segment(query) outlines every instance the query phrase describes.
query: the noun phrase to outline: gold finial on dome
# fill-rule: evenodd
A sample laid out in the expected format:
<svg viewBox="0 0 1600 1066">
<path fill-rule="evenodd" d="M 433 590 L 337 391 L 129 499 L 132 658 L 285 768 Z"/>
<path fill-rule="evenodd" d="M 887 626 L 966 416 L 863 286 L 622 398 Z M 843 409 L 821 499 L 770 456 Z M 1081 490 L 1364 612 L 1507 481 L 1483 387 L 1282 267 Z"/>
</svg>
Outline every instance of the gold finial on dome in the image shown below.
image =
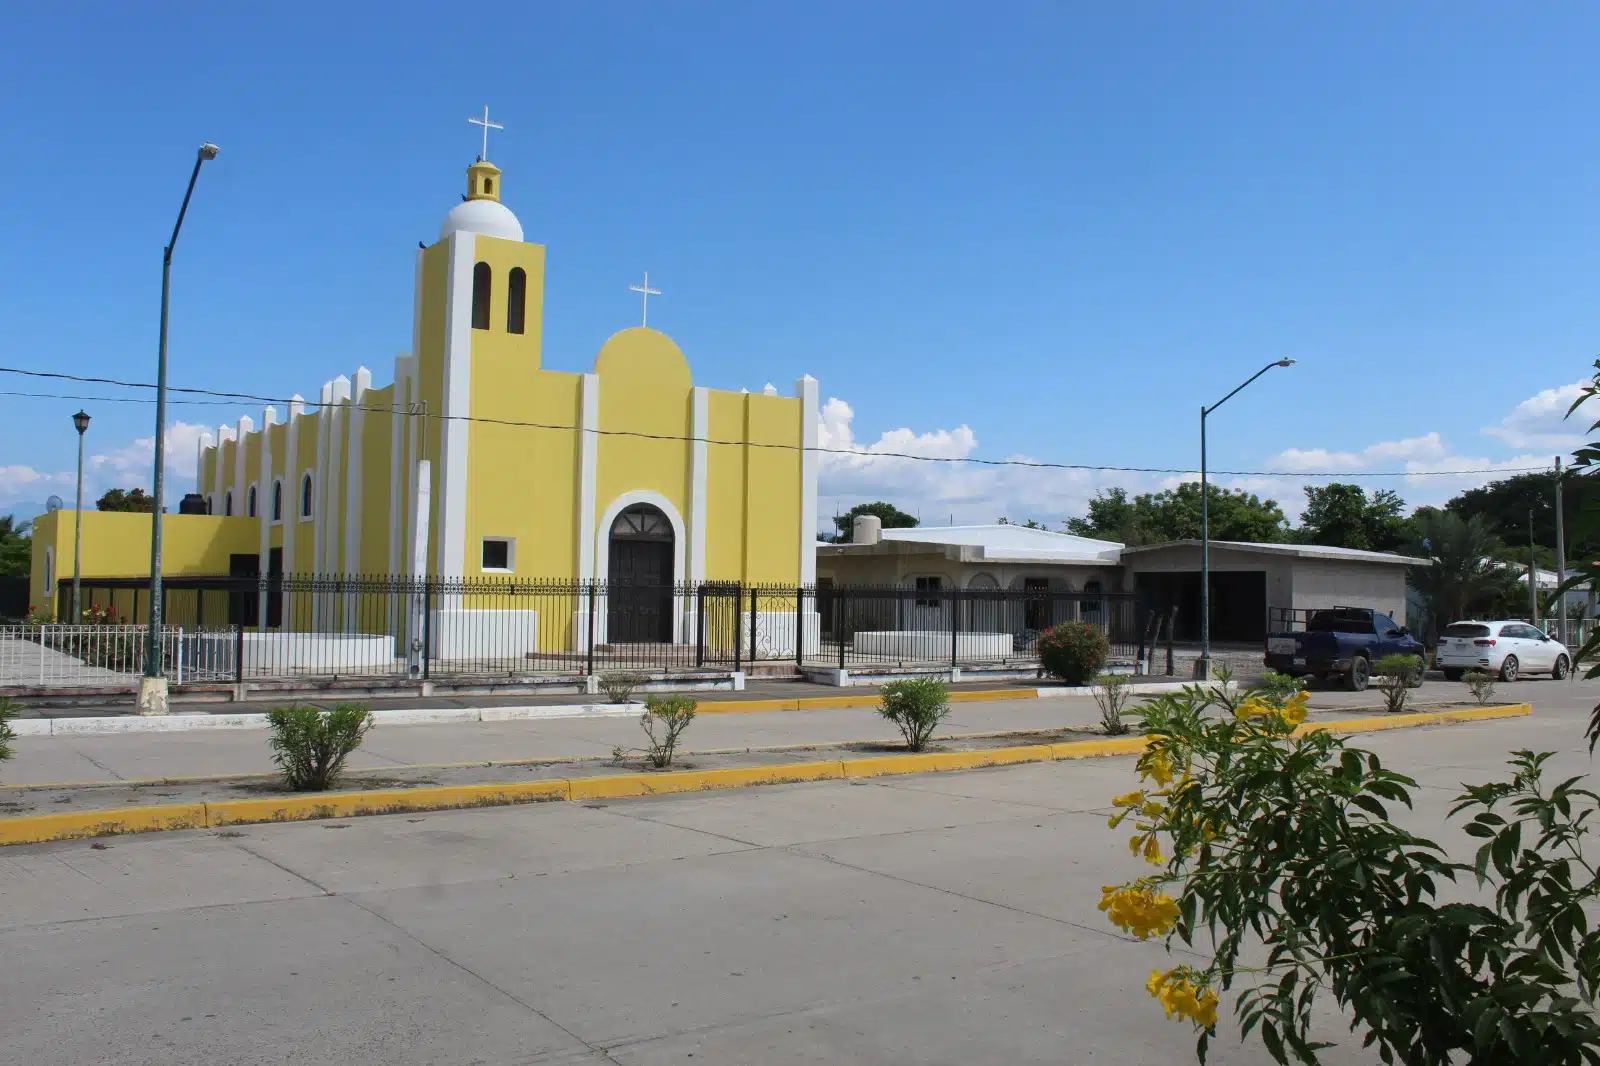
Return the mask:
<svg viewBox="0 0 1600 1066">
<path fill-rule="evenodd" d="M 500 181 L 501 171 L 491 163 L 480 159 L 468 168 L 468 184 L 466 200 L 485 200 L 500 201 Z"/>
</svg>

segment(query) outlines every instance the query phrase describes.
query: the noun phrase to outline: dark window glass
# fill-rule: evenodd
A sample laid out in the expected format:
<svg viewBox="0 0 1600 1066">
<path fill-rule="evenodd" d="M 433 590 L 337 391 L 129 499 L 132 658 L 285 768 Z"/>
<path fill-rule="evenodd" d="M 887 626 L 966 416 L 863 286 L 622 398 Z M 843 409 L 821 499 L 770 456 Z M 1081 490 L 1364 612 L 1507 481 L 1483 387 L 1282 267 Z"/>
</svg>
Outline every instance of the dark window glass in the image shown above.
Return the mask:
<svg viewBox="0 0 1600 1066">
<path fill-rule="evenodd" d="M 486 331 L 490 328 L 492 272 L 487 262 L 479 262 L 474 266 L 472 300 L 472 328 Z"/>
<path fill-rule="evenodd" d="M 522 267 L 512 269 L 508 277 L 507 332 L 511 334 L 523 334 L 525 325 L 526 275 Z"/>
<path fill-rule="evenodd" d="M 509 542 L 501 540 L 484 539 L 482 546 L 482 568 L 486 570 L 502 570 L 509 569 Z"/>
</svg>

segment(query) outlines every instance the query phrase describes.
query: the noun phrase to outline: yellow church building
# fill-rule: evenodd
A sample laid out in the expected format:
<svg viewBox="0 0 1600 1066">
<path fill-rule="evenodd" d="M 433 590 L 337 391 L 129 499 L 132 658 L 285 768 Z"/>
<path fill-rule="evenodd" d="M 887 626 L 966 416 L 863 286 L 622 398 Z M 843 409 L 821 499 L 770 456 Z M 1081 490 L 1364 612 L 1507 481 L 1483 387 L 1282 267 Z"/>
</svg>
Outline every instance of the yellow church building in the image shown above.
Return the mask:
<svg viewBox="0 0 1600 1066">
<path fill-rule="evenodd" d="M 283 412 L 266 406 L 259 425 L 247 416 L 199 444 L 197 501 L 166 517 L 164 575 L 391 575 L 395 577 L 663 586 L 710 583 L 811 585 L 815 578 L 818 393 L 815 378 L 800 377 L 791 396 L 718 390 L 694 384 L 685 355 L 666 334 L 645 327 L 625 329 L 604 342 L 587 371 L 556 370 L 542 364 L 545 247 L 525 240 L 521 222 L 502 201 L 501 170 L 481 158 L 467 169 L 467 196 L 445 216 L 437 241 L 416 255 L 412 351 L 395 359 L 393 383 L 377 387 L 366 367 L 323 384 L 314 403 L 293 396 Z M 148 516 L 92 512 L 84 515 L 83 580 L 148 576 Z M 71 576 L 73 512 L 56 511 L 36 524 L 34 578 L 41 597 L 54 595 Z M 287 629 L 349 628 L 318 611 L 273 609 L 271 623 Z M 681 618 L 643 639 L 685 640 Z"/>
</svg>

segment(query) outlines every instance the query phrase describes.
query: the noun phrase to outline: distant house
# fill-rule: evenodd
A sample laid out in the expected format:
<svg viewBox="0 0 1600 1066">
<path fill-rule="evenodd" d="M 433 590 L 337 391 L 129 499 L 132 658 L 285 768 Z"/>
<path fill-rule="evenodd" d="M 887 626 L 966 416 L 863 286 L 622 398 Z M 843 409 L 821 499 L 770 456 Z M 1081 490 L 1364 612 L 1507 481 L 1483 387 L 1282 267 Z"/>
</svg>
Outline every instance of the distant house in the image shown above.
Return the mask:
<svg viewBox="0 0 1600 1066">
<path fill-rule="evenodd" d="M 1026 589 L 1114 596 L 1136 601 L 1140 618 L 1156 613 L 1174 618 L 1177 640 L 1199 639 L 1200 587 L 1200 542 L 1194 539 L 1127 548 L 1120 543 L 1007 524 L 883 529 L 874 517 L 862 516 L 850 544 L 818 544 L 817 570 L 819 587 L 879 585 L 926 593 L 946 589 Z M 1367 606 L 1402 618 L 1406 612 L 1406 568 L 1429 565 L 1428 560 L 1387 553 L 1312 545 L 1211 541 L 1212 639 L 1218 642 L 1260 642 L 1272 621 L 1300 612 L 1338 605 Z"/>
</svg>

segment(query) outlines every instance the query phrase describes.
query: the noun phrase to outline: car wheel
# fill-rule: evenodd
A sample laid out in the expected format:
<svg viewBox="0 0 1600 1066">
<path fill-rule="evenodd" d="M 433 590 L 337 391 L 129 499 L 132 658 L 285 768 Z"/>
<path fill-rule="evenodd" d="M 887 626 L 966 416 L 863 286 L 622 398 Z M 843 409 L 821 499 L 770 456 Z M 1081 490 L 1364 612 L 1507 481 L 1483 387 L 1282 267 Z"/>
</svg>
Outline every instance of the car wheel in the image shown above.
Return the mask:
<svg viewBox="0 0 1600 1066">
<path fill-rule="evenodd" d="M 1464 675 L 1464 670 L 1455 668 L 1446 668 L 1442 671 L 1446 680 L 1454 682 L 1463 680 Z"/>
<path fill-rule="evenodd" d="M 1559 656 L 1552 670 L 1552 678 L 1556 680 L 1565 680 L 1570 672 L 1570 662 L 1567 656 L 1564 654 Z"/>
<path fill-rule="evenodd" d="M 1359 692 L 1367 689 L 1370 675 L 1370 665 L 1365 657 L 1357 655 L 1353 660 L 1350 670 L 1344 677 L 1344 682 L 1346 690 Z"/>
<path fill-rule="evenodd" d="M 1515 655 L 1507 655 L 1503 661 L 1499 674 L 1500 680 L 1504 682 L 1516 682 L 1519 672 L 1519 664 Z"/>
</svg>

